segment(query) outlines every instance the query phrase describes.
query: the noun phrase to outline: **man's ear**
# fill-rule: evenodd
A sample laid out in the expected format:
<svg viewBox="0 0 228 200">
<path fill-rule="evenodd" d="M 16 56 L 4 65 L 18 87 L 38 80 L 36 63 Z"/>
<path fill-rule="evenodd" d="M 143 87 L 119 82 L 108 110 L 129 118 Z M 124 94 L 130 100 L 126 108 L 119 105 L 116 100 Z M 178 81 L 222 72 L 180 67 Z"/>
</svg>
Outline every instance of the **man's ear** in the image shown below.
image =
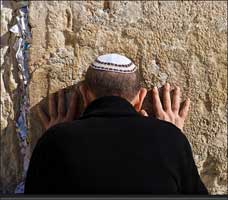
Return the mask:
<svg viewBox="0 0 228 200">
<path fill-rule="evenodd" d="M 143 102 L 147 94 L 147 90 L 144 88 L 140 88 L 140 89 L 135 100 L 134 105 L 133 105 L 137 112 L 139 112 L 141 110 Z"/>
</svg>

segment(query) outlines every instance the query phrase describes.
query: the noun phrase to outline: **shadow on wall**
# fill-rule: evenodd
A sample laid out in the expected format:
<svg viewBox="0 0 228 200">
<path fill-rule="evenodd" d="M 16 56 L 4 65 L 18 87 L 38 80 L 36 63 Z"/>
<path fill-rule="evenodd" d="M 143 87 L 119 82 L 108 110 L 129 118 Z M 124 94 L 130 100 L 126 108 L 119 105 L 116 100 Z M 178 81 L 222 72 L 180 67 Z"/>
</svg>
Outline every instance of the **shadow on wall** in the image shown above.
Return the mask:
<svg viewBox="0 0 228 200">
<path fill-rule="evenodd" d="M 17 75 L 18 69 L 11 66 L 16 66 L 16 62 L 14 49 L 10 47 L 13 46 L 15 40 L 15 36 L 8 31 L 15 22 L 14 14 L 15 12 L 15 1 L 1 1 L 1 35 L 0 39 L 1 61 L 1 84 L 0 88 L 1 92 L 1 120 L 3 113 L 12 106 L 13 111 L 9 110 L 7 114 L 6 122 L 1 122 L 1 127 L 6 127 L 5 129 L 1 129 L 0 138 L 0 194 L 7 194 L 13 192 L 17 184 L 21 179 L 21 173 L 23 165 L 22 160 L 20 156 L 20 148 L 16 134 L 15 123 L 16 113 L 18 112 L 17 105 L 19 101 L 18 89 L 11 88 L 10 85 L 9 76 L 12 76 L 17 85 L 18 79 Z M 3 11 L 2 9 L 7 8 L 7 11 Z"/>
<path fill-rule="evenodd" d="M 40 137 L 44 134 L 45 130 L 42 124 L 38 115 L 38 107 L 41 107 L 42 109 L 47 115 L 48 117 L 48 97 L 45 97 L 44 99 L 31 108 L 30 107 L 29 118 L 29 130 L 28 139 L 30 144 L 31 150 L 31 154 L 34 149 L 36 144 Z M 70 99 L 72 94 L 76 89 L 78 96 L 77 103 L 77 107 L 80 114 L 84 111 L 83 110 L 82 98 L 79 91 L 79 85 L 82 83 L 80 82 L 76 84 L 65 88 L 63 88 L 65 96 L 65 108 L 66 112 L 70 101 Z M 57 105 L 57 93 L 59 92 L 56 92 L 55 94 L 54 92 L 56 105 Z"/>
<path fill-rule="evenodd" d="M 42 136 L 45 132 L 44 128 L 40 122 L 38 114 L 37 109 L 40 106 L 48 115 L 48 97 L 45 97 L 42 101 L 38 102 L 35 106 L 31 107 L 29 113 L 29 121 L 28 140 L 30 148 L 30 155 L 32 155 L 32 153 L 37 143 L 37 142 Z M 17 180 L 13 179 L 8 180 L 7 175 L 7 171 L 6 174 L 0 174 L 5 176 L 1 178 L 2 179 L 0 183 L 5 186 L 0 186 L 0 192 L 3 193 L 12 194 L 15 189 L 17 185 L 17 184 L 21 182 L 21 177 L 20 172 L 22 171 L 23 165 L 23 160 L 21 157 L 19 144 L 18 146 L 14 147 L 15 155 L 18 155 L 17 160 L 15 166 L 11 166 L 12 169 L 16 171 L 18 176 L 16 179 Z M 80 84 L 82 84 L 82 81 L 74 85 L 64 88 L 65 98 L 65 106 L 66 110 L 67 110 L 71 97 L 72 93 L 76 90 L 78 94 L 78 99 L 77 106 L 79 110 L 78 111 L 81 115 L 83 112 L 83 102 L 79 89 Z M 147 95 L 144 101 L 143 105 L 143 109 L 145 109 L 149 115 L 153 115 L 152 102 L 152 91 L 148 89 Z M 5 140 L 9 140 L 9 136 L 6 135 L 8 134 L 3 134 L 1 139 L 3 142 L 3 146 Z M 17 138 L 13 134 L 10 140 L 14 140 L 13 144 L 18 144 Z M 7 156 L 5 157 L 12 155 L 8 153 L 8 149 L 1 149 L 3 153 Z M 5 165 L 6 167 L 10 165 L 6 162 L 10 161 L 6 159 L 3 161 L 7 163 L 0 163 Z M 206 173 L 209 169 L 211 172 L 213 167 L 212 165 L 210 169 L 204 168 L 207 169 L 203 172 Z M 57 91 L 55 94 L 55 99 L 57 104 Z M 160 96 L 161 98 L 162 91 L 161 89 L 160 92 Z M 5 182 L 6 178 L 7 180 L 7 185 Z M 12 158 L 11 157 L 7 158 L 12 160 Z M 211 183 L 213 183 L 213 180 L 210 180 Z M 13 133 L 16 134 L 16 131 Z M 1 188 L 3 188 L 2 190 L 1 192 Z M 171 95 L 172 97 L 172 92 Z"/>
<path fill-rule="evenodd" d="M 42 136 L 44 133 L 45 135 L 45 130 L 43 126 L 42 125 L 37 112 L 38 107 L 41 107 L 46 113 L 48 116 L 48 97 L 44 97 L 42 101 L 38 102 L 35 106 L 31 107 L 29 113 L 29 122 L 27 139 L 30 149 L 30 157 L 38 141 Z M 2 193 L 12 194 L 14 191 L 16 187 L 22 180 L 21 181 L 22 178 L 20 172 L 23 171 L 23 159 L 21 154 L 20 153 L 20 147 L 18 144 L 18 138 L 13 135 L 12 133 L 12 137 L 11 140 L 16 140 L 12 143 L 17 145 L 14 150 L 14 154 L 18 156 L 16 161 L 17 165 L 12 167 L 15 172 L 16 169 L 17 173 L 17 177 L 16 179 L 8 180 L 7 177 L 7 172 L 3 172 L 1 180 L 1 184 L 2 192 L 0 188 L 0 191 Z M 78 94 L 78 99 L 77 106 L 79 110 L 78 111 L 81 115 L 83 112 L 83 102 L 79 89 L 80 84 L 82 84 L 82 81 L 74 85 L 64 88 L 65 98 L 65 108 L 66 112 L 70 101 L 70 100 L 72 93 L 76 90 Z M 149 90 L 143 104 L 143 109 L 145 109 L 149 115 L 153 115 L 152 105 L 151 90 Z M 1 140 L 3 141 L 2 143 L 4 147 L 4 141 L 8 141 L 9 139 L 9 135 L 5 134 L 3 134 Z M 2 153 L 6 156 L 10 156 L 8 151 L 2 149 Z M 57 93 L 56 91 L 55 95 L 56 105 L 57 103 Z M 2 163 L 5 167 L 10 165 L 6 163 Z M 9 159 L 4 159 L 4 162 L 5 162 Z M 161 95 L 161 89 L 160 91 L 160 97 Z M 14 133 L 15 135 L 16 133 L 16 129 Z M 12 124 L 14 124 L 13 121 Z M 5 130 L 2 131 L 5 132 Z M 7 182 L 5 180 L 7 179 Z M 8 158 L 11 159 L 13 158 Z"/>
<path fill-rule="evenodd" d="M 31 146 L 31 154 L 34 149 L 36 144 L 40 137 L 44 134 L 45 130 L 40 121 L 39 118 L 37 110 L 39 106 L 45 111 L 48 116 L 48 97 L 45 97 L 45 98 L 33 107 L 30 110 L 30 114 L 29 119 L 30 117 L 29 126 L 29 132 L 28 136 L 29 142 Z M 67 111 L 71 96 L 74 90 L 76 90 L 78 95 L 78 99 L 77 106 L 79 110 L 77 111 L 81 114 L 80 115 L 84 112 L 83 106 L 83 102 L 79 89 L 79 85 L 82 84 L 82 81 L 74 85 L 64 88 L 65 98 L 65 110 Z M 143 109 L 145 109 L 149 115 L 153 115 L 151 97 L 151 90 L 148 92 L 143 104 Z M 57 104 L 57 91 L 55 94 L 55 99 Z"/>
<path fill-rule="evenodd" d="M 2 156 L 1 157 L 1 166 L 8 166 L 0 169 L 0 194 L 14 194 L 15 190 L 19 183 L 23 180 L 23 176 L 21 172 L 23 171 L 24 166 L 23 160 L 23 156 L 21 153 L 21 149 L 19 139 L 17 135 L 15 124 L 15 120 L 9 120 L 6 128 L 2 130 L 2 133 L 0 138 L 1 146 L 0 152 Z M 34 106 L 30 108 L 29 113 L 28 130 L 28 134 L 26 139 L 28 143 L 30 152 L 30 157 L 36 145 L 38 140 L 41 138 L 45 131 L 44 127 L 42 125 L 38 115 L 37 109 L 39 106 L 46 112 L 48 112 L 48 97 L 45 97 L 44 99 Z M 73 90 L 77 90 L 78 94 L 78 108 L 80 113 L 83 111 L 82 106 L 82 99 L 78 87 L 81 83 L 80 81 L 78 84 L 74 85 L 64 88 L 65 94 L 65 102 L 66 110 Z M 14 119 L 17 119 L 16 115 Z M 9 144 L 14 144 L 10 146 Z M 10 129 L 11 131 L 6 130 Z M 12 174 L 13 171 L 13 176 Z"/>
</svg>

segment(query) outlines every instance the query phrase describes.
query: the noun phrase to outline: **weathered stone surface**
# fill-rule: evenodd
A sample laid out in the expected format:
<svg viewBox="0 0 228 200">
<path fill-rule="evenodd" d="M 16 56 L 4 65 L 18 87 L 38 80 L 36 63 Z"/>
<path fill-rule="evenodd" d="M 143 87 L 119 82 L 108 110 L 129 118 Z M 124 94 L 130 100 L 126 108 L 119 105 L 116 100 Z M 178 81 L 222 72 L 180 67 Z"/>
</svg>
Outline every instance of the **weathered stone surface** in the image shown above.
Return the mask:
<svg viewBox="0 0 228 200">
<path fill-rule="evenodd" d="M 12 193 L 15 188 L 17 183 L 21 180 L 22 162 L 18 140 L 16 133 L 15 120 L 19 108 L 18 103 L 19 105 L 18 74 L 17 65 L 13 56 L 15 53 L 12 48 L 15 41 L 13 35 L 8 32 L 9 29 L 15 22 L 14 12 L 16 7 L 16 3 L 12 1 L 2 1 L 1 4 L 1 69 L 1 123 L 0 146 L 0 193 Z"/>
<path fill-rule="evenodd" d="M 226 70 L 227 60 L 227 3 L 222 1 L 84 1 L 30 1 L 30 23 L 33 37 L 30 52 L 30 65 L 31 81 L 29 86 L 31 110 L 30 121 L 30 139 L 33 148 L 42 133 L 42 129 L 37 120 L 35 109 L 36 105 L 46 98 L 47 94 L 72 85 L 83 79 L 84 74 L 90 62 L 97 56 L 101 54 L 115 52 L 126 55 L 134 61 L 139 67 L 143 80 L 142 84 L 149 89 L 155 85 L 160 87 L 167 81 L 174 85 L 180 85 L 183 91 L 183 97 L 190 96 L 192 102 L 190 114 L 186 122 L 184 132 L 191 143 L 195 160 L 202 178 L 209 190 L 213 194 L 227 194 L 227 115 L 226 111 L 227 99 L 227 74 Z M 1 82 L 3 86 L 1 90 L 5 99 L 2 120 L 7 133 L 2 132 L 8 139 L 9 143 L 1 148 L 6 150 L 7 146 L 16 149 L 16 139 L 12 139 L 13 129 L 9 119 L 13 119 L 17 103 L 14 99 L 10 98 L 12 88 L 17 88 L 16 81 L 12 81 L 12 86 L 5 90 L 6 84 Z M 3 183 L 18 182 L 12 179 L 16 170 L 20 171 L 19 161 L 10 159 L 14 164 L 8 171 L 9 175 L 3 174 Z M 6 162 L 1 167 L 6 170 L 10 165 Z M 5 150 L 4 153 L 10 155 L 17 155 L 12 153 Z M 7 76 L 6 81 L 15 80 Z M 7 56 L 2 61 L 7 63 Z M 8 190 L 4 186 L 4 191 Z"/>
</svg>

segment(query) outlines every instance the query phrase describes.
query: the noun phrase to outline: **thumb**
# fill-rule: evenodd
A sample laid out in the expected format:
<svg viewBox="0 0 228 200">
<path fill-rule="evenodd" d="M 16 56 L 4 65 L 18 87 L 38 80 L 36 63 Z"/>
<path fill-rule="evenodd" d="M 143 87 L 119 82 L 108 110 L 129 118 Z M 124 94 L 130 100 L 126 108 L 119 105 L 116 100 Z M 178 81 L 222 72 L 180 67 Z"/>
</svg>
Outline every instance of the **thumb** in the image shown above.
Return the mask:
<svg viewBox="0 0 228 200">
<path fill-rule="evenodd" d="M 141 110 L 139 113 L 143 116 L 149 117 L 148 116 L 148 115 L 146 111 L 145 110 Z"/>
</svg>

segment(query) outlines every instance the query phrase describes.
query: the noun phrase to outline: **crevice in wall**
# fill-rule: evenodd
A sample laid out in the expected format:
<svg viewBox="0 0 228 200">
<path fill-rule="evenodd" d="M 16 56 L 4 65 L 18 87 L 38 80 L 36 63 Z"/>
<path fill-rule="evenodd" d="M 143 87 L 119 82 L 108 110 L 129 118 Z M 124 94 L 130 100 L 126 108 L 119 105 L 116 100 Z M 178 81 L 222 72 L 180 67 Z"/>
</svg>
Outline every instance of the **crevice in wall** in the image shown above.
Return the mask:
<svg viewBox="0 0 228 200">
<path fill-rule="evenodd" d="M 111 2 L 109 0 L 105 0 L 103 5 L 103 9 L 104 11 L 109 13 L 111 9 Z"/>
<path fill-rule="evenodd" d="M 15 128 L 20 148 L 20 156 L 23 161 L 22 166 L 22 181 L 16 186 L 15 193 L 24 193 L 24 180 L 26 176 L 27 171 L 29 162 L 29 146 L 27 138 L 28 119 L 27 119 L 29 107 L 29 101 L 28 86 L 29 80 L 28 59 L 28 55 L 29 43 L 31 39 L 30 27 L 28 23 L 28 1 L 20 1 L 16 3 L 16 8 L 15 12 L 16 16 L 12 17 L 15 22 L 15 24 L 8 30 L 14 34 L 14 44 L 12 43 L 9 44 L 10 48 L 10 54 L 9 61 L 13 60 L 14 74 L 17 75 L 18 84 L 15 90 L 17 93 L 16 97 L 18 98 L 15 108 L 17 109 L 15 116 Z M 7 76 L 6 81 L 7 79 L 11 80 Z"/>
</svg>

